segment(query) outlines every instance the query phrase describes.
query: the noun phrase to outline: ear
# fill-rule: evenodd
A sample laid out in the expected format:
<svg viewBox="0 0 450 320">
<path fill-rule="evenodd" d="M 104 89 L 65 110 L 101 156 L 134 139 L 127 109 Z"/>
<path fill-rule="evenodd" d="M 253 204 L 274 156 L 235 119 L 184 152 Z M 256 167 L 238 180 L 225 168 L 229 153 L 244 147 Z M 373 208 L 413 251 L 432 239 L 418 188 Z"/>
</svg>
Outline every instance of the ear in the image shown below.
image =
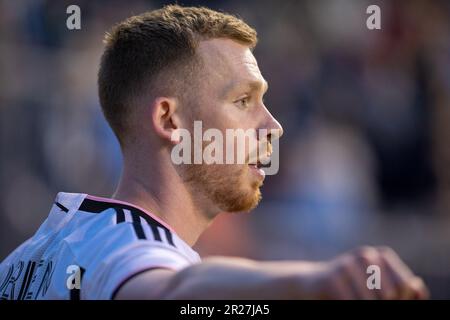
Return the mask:
<svg viewBox="0 0 450 320">
<path fill-rule="evenodd" d="M 151 112 L 152 121 L 154 129 L 157 135 L 164 140 L 174 144 L 178 142 L 172 140 L 175 135 L 174 134 L 175 130 L 180 128 L 181 122 L 177 111 L 178 107 L 178 100 L 175 98 L 159 97 L 154 100 L 153 106 Z"/>
</svg>

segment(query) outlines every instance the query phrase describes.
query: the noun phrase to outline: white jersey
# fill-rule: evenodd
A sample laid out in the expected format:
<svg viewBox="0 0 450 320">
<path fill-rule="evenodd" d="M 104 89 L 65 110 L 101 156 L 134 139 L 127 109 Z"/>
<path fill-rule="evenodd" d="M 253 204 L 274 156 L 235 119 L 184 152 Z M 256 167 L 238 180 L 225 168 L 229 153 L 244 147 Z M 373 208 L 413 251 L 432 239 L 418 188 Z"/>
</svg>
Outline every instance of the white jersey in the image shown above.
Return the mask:
<svg viewBox="0 0 450 320">
<path fill-rule="evenodd" d="M 134 205 L 116 200 L 95 197 L 83 194 L 58 193 L 57 197 L 48 217 L 33 236 L 11 253 L 0 265 L 0 299 L 112 299 L 117 291 L 128 279 L 141 272 L 155 268 L 163 268 L 178 270 L 201 261 L 199 255 L 174 232 L 169 226 L 152 214 Z"/>
</svg>

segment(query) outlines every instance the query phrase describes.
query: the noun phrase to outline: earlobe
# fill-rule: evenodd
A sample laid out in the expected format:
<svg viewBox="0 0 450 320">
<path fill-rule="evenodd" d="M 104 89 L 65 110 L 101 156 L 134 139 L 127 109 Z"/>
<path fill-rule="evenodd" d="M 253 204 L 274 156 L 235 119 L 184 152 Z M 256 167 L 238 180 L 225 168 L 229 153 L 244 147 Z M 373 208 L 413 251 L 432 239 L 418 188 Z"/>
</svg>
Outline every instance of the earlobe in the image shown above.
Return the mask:
<svg viewBox="0 0 450 320">
<path fill-rule="evenodd" d="M 178 104 L 175 98 L 162 97 L 158 97 L 154 102 L 151 113 L 153 126 L 155 133 L 161 138 L 171 143 L 176 143 L 176 139 L 173 139 L 174 134 L 180 126 L 177 110 Z"/>
</svg>

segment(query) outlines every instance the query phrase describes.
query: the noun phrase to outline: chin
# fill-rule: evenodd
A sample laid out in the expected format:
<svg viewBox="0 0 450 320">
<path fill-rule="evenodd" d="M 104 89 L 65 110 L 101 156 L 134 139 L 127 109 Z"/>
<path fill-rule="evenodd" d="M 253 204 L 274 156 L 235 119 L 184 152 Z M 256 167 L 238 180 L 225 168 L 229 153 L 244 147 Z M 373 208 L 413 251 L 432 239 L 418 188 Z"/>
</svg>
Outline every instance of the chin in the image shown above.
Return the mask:
<svg viewBox="0 0 450 320">
<path fill-rule="evenodd" d="M 259 186 L 255 188 L 251 188 L 251 190 L 243 190 L 235 189 L 229 193 L 222 199 L 227 201 L 222 201 L 221 206 L 221 210 L 232 213 L 248 212 L 256 208 L 262 198 Z"/>
<path fill-rule="evenodd" d="M 237 165 L 233 166 L 227 165 L 218 165 L 212 166 L 200 165 L 187 167 L 185 182 L 190 184 L 193 187 L 194 193 L 201 193 L 217 208 L 222 212 L 248 212 L 255 208 L 261 200 L 261 195 L 260 188 L 262 185 L 262 179 L 253 173 L 249 172 L 248 166 Z"/>
</svg>

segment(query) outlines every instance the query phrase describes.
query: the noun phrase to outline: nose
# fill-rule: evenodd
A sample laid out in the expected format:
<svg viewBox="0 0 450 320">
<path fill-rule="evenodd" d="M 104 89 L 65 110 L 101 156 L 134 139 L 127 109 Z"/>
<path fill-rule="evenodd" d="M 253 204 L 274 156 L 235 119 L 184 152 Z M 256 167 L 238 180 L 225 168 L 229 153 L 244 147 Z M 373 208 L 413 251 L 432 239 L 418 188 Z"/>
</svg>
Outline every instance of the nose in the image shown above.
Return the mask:
<svg viewBox="0 0 450 320">
<path fill-rule="evenodd" d="M 264 107 L 265 118 L 263 127 L 262 128 L 267 130 L 267 137 L 268 141 L 272 141 L 278 139 L 282 136 L 284 132 L 282 127 L 278 120 L 275 119 L 272 114 L 268 111 L 266 107 Z"/>
</svg>

